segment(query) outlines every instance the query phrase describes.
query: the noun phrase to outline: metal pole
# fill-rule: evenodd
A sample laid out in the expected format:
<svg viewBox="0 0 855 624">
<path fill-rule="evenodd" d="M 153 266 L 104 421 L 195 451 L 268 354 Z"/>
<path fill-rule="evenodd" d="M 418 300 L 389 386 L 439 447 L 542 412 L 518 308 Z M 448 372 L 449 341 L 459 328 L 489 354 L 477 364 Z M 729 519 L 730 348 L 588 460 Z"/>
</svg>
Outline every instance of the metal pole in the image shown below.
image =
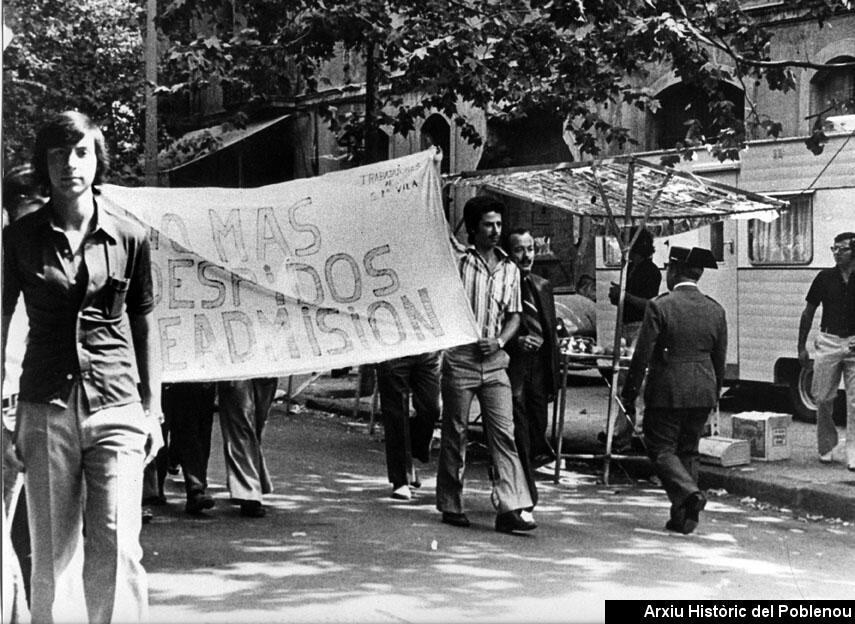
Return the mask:
<svg viewBox="0 0 855 624">
<path fill-rule="evenodd" d="M 145 56 L 145 109 L 145 138 L 144 149 L 145 171 L 145 186 L 158 186 L 157 141 L 157 100 L 154 91 L 157 80 L 157 36 L 155 22 L 157 7 L 157 0 L 147 0 L 146 21 Z"/>
<path fill-rule="evenodd" d="M 623 312 L 625 304 L 625 289 L 629 249 L 630 230 L 626 230 L 624 244 L 621 245 L 621 267 L 619 285 L 619 297 L 613 347 L 611 383 L 607 413 L 607 424 L 606 447 L 603 478 L 604 484 L 609 485 L 612 440 L 615 426 L 617 397 L 620 370 L 621 342 L 623 322 Z M 625 210 L 625 225 L 631 225 L 634 178 L 634 160 L 630 160 L 628 164 Z"/>
</svg>

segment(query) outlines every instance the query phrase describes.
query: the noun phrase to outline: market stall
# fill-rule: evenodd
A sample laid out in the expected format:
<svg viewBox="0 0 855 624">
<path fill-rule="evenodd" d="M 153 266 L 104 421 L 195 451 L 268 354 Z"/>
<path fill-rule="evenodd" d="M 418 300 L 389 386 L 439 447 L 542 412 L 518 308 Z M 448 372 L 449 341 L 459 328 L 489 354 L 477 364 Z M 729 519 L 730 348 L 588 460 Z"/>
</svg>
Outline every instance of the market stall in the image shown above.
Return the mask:
<svg viewBox="0 0 855 624">
<path fill-rule="evenodd" d="M 632 157 L 603 160 L 462 173 L 445 177 L 444 184 L 454 187 L 471 187 L 592 218 L 592 232 L 597 235 L 614 235 L 620 247 L 619 299 L 616 312 L 614 344 L 608 354 L 562 353 L 562 384 L 553 414 L 557 423 L 555 480 L 559 478 L 562 454 L 562 445 L 567 370 L 571 364 L 608 359 L 611 379 L 607 413 L 607 427 L 605 453 L 585 456 L 603 458 L 603 482 L 608 483 L 612 451 L 612 443 L 618 411 L 623 411 L 618 400 L 618 376 L 622 366 L 628 363 L 629 355 L 621 352 L 620 341 L 629 250 L 643 227 L 656 236 L 676 234 L 729 218 L 753 218 L 772 220 L 787 202 L 701 178 L 689 172 L 654 164 Z M 641 226 L 632 237 L 632 226 Z"/>
</svg>

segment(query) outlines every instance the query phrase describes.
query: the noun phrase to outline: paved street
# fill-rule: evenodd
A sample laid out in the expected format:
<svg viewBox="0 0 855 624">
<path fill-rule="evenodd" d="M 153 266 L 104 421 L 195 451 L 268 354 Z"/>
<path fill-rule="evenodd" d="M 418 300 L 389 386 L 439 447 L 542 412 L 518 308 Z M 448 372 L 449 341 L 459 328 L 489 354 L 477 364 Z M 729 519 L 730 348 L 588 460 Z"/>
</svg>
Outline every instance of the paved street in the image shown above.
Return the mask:
<svg viewBox="0 0 855 624">
<path fill-rule="evenodd" d="M 367 622 L 602 621 L 605 598 L 670 599 L 847 599 L 855 595 L 855 526 L 796 518 L 787 510 L 759 509 L 727 494 L 712 499 L 696 533 L 687 537 L 663 531 L 668 507 L 664 493 L 647 482 L 603 487 L 584 465 L 555 485 L 547 477 L 541 484 L 541 504 L 535 512 L 540 528 L 531 535 L 511 536 L 495 533 L 485 465 L 477 452 L 467 474 L 467 505 L 474 527 L 462 529 L 442 525 L 434 507 L 435 459 L 421 471 L 423 486 L 412 502 L 392 501 L 386 481 L 382 440 L 368 435 L 365 422 L 309 410 L 287 415 L 280 406 L 273 410 L 265 437 L 266 455 L 277 491 L 267 499 L 270 514 L 264 519 L 244 519 L 228 504 L 218 430 L 211 461 L 211 490 L 219 503 L 206 519 L 185 516 L 180 481 L 168 480 L 170 505 L 157 509 L 155 521 L 143 528 L 144 561 L 150 575 L 152 614 L 154 622 Z"/>
</svg>

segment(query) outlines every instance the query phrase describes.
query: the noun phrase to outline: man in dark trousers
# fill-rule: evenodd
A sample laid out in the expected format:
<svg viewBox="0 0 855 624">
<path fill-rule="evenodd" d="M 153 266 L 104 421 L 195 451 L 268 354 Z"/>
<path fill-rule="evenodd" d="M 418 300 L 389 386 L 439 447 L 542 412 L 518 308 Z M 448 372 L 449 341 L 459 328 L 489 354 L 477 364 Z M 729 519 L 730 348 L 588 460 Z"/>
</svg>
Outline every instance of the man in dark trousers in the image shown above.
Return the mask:
<svg viewBox="0 0 855 624">
<path fill-rule="evenodd" d="M 646 370 L 644 438 L 648 454 L 672 504 L 670 518 L 665 529 L 686 534 L 697 528 L 700 513 L 707 501 L 697 484 L 698 441 L 710 412 L 717 402 L 724 377 L 727 336 L 725 311 L 717 302 L 699 291 L 697 284 L 705 268 L 718 268 L 709 249 L 672 247 L 665 279 L 670 292 L 653 299 L 647 306 L 637 344 L 622 392 L 622 398 L 627 410 L 632 410 Z"/>
<path fill-rule="evenodd" d="M 381 362 L 377 369 L 381 410 L 383 419 L 387 474 L 392 487 L 391 497 L 398 500 L 410 500 L 412 496 L 411 487 L 421 487 L 412 462 L 414 457 L 427 464 L 430 459 L 430 444 L 434 429 L 440 418 L 440 360 L 438 352 L 422 353 Z M 416 412 L 414 416 L 410 417 L 410 395 Z"/>
<path fill-rule="evenodd" d="M 510 357 L 508 372 L 512 388 L 515 439 L 534 507 L 539 499 L 534 478 L 534 469 L 554 459 L 554 453 L 547 439 L 548 413 L 548 402 L 554 398 L 558 382 L 558 353 L 556 333 L 556 315 L 553 291 L 549 281 L 533 273 L 532 268 L 535 256 L 534 239 L 528 229 L 518 228 L 509 232 L 504 247 L 520 269 L 523 310 L 520 331 L 508 343 L 506 348 Z"/>
</svg>

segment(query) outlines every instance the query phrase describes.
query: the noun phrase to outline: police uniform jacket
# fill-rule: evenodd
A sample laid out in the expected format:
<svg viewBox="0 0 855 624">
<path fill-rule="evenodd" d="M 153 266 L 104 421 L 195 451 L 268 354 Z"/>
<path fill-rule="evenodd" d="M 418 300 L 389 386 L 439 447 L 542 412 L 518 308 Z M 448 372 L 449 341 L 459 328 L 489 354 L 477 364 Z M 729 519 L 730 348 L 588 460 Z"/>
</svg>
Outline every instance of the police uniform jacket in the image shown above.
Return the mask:
<svg viewBox="0 0 855 624">
<path fill-rule="evenodd" d="M 716 301 L 700 292 L 695 285 L 684 284 L 652 300 L 647 308 L 622 394 L 626 400 L 634 400 L 647 370 L 647 382 L 644 397 L 646 408 L 673 409 L 698 408 L 711 408 L 717 403 L 724 376 L 727 336 L 725 311 Z"/>
</svg>

